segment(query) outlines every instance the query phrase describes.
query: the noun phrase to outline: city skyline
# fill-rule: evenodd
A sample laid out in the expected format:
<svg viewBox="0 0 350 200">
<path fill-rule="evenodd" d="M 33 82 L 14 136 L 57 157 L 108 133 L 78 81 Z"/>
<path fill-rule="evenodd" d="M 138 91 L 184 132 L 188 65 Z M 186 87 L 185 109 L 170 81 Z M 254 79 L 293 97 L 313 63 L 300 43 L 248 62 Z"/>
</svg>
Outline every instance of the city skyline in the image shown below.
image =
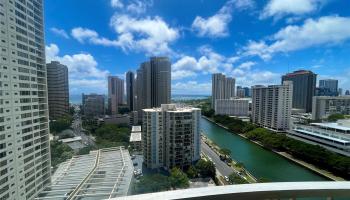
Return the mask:
<svg viewBox="0 0 350 200">
<path fill-rule="evenodd" d="M 210 74 L 220 72 L 236 78 L 237 84 L 244 86 L 278 84 L 283 74 L 301 69 L 311 70 L 317 74 L 319 79 L 333 78 L 339 80 L 339 87 L 346 91 L 349 84 L 350 63 L 345 58 L 349 52 L 350 26 L 349 10 L 343 9 L 349 6 L 349 1 L 318 1 L 302 0 L 293 10 L 278 6 L 278 0 L 264 1 L 234 0 L 211 2 L 206 0 L 189 2 L 183 1 L 175 3 L 170 1 L 147 1 L 105 0 L 96 2 L 87 2 L 83 4 L 79 1 L 70 2 L 67 8 L 67 1 L 61 1 L 44 5 L 50 16 L 46 15 L 46 38 L 47 62 L 57 60 L 69 67 L 70 71 L 71 94 L 100 92 L 106 94 L 107 75 L 117 75 L 123 78 L 129 69 L 135 72 L 141 62 L 152 56 L 169 56 L 172 63 L 172 94 L 211 94 Z M 59 14 L 53 10 L 65 10 L 65 14 Z M 97 15 L 91 15 L 95 10 L 99 11 Z M 198 6 L 202 9 L 192 9 Z M 175 12 L 181 8 L 181 13 Z"/>
</svg>

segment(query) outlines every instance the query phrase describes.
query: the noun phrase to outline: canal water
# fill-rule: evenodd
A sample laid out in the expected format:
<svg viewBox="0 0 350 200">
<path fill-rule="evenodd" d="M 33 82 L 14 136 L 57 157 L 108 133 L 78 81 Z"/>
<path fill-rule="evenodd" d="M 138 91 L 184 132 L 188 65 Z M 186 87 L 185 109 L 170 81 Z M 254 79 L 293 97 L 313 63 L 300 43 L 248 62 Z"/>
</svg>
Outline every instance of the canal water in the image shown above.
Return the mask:
<svg viewBox="0 0 350 200">
<path fill-rule="evenodd" d="M 232 133 L 203 118 L 201 120 L 201 128 L 205 135 L 220 147 L 223 148 L 227 148 L 231 150 L 231 157 L 235 160 L 243 163 L 247 170 L 253 174 L 256 178 L 260 179 L 262 178 L 270 182 L 281 182 L 304 181 L 329 181 L 328 179 L 313 172 L 277 154 L 263 148 L 237 135 Z"/>
</svg>

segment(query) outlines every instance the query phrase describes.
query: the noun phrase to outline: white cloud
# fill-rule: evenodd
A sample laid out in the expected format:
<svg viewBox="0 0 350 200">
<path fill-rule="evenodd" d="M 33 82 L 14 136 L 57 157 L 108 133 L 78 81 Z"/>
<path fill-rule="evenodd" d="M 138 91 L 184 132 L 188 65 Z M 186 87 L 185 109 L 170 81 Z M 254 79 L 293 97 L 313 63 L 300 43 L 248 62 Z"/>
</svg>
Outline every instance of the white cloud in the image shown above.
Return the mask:
<svg viewBox="0 0 350 200">
<path fill-rule="evenodd" d="M 132 12 L 130 13 L 140 14 L 145 13 L 148 7 L 152 6 L 153 4 L 153 0 L 135 0 L 131 2 L 127 7 L 127 11 Z"/>
<path fill-rule="evenodd" d="M 322 45 L 335 45 L 343 43 L 345 41 L 350 39 L 350 18 L 345 17 L 333 16 L 326 16 L 315 20 L 311 19 L 305 20 L 304 24 L 300 26 L 290 25 L 282 29 L 272 36 L 271 37 L 272 42 L 268 45 L 268 41 L 259 41 L 261 42 L 250 41 L 244 49 L 244 55 L 256 55 L 266 60 L 271 58 L 272 55 L 279 52 L 289 52 Z"/>
<path fill-rule="evenodd" d="M 179 82 L 172 84 L 172 93 L 175 94 L 210 94 L 211 92 L 211 83 L 205 82 L 207 83 L 199 83 L 196 81 L 190 81 L 186 82 Z"/>
<path fill-rule="evenodd" d="M 66 39 L 69 39 L 69 36 L 64 29 L 59 29 L 55 27 L 51 27 L 53 28 L 50 28 L 50 31 L 57 35 L 62 37 Z"/>
<path fill-rule="evenodd" d="M 125 51 L 129 51 L 144 52 L 148 55 L 158 55 L 171 54 L 173 53 L 169 46 L 169 44 L 177 40 L 179 33 L 177 29 L 171 27 L 161 18 L 157 16 L 153 18 L 149 17 L 143 18 L 137 18 L 131 17 L 127 15 L 119 15 L 117 14 L 112 17 L 110 24 L 115 31 L 118 35 L 117 39 L 113 40 L 102 37 L 94 30 L 79 27 L 72 29 L 72 36 L 80 42 L 83 43 L 86 41 L 93 44 L 98 45 L 119 47 Z"/>
<path fill-rule="evenodd" d="M 261 18 L 274 17 L 278 18 L 282 17 L 286 15 L 302 15 L 310 13 L 315 11 L 319 9 L 326 1 L 327 0 L 270 0 L 265 7 L 262 14 L 261 13 Z"/>
<path fill-rule="evenodd" d="M 114 8 L 123 8 L 124 6 L 122 2 L 120 1 L 122 0 L 111 0 L 111 6 Z"/>
<path fill-rule="evenodd" d="M 190 56 L 184 55 L 179 59 L 172 65 L 173 75 L 173 79 L 179 79 L 188 77 L 195 76 L 199 73 L 202 74 L 207 74 L 212 73 L 223 72 L 227 73 L 231 72 L 233 67 L 233 63 L 237 62 L 239 58 L 237 57 L 226 57 L 217 53 L 207 46 L 203 46 L 198 49 L 201 55 L 198 59 Z"/>
<path fill-rule="evenodd" d="M 102 70 L 98 68 L 98 64 L 94 58 L 91 54 L 81 53 L 76 54 L 72 55 L 68 55 L 60 56 L 59 53 L 59 47 L 55 44 L 51 44 L 48 46 L 46 46 L 46 61 L 49 62 L 54 61 L 58 61 L 63 64 L 67 66 L 69 71 L 70 87 L 72 91 L 76 91 L 81 93 L 82 91 L 91 92 L 105 92 L 106 88 L 106 78 L 109 73 L 107 70 Z"/>
<path fill-rule="evenodd" d="M 211 37 L 215 38 L 220 37 L 224 37 L 229 35 L 229 30 L 228 26 L 232 19 L 232 14 L 234 7 L 238 10 L 254 7 L 254 2 L 251 0 L 230 0 L 225 3 L 225 4 L 216 14 L 207 18 L 204 18 L 200 16 L 196 16 L 192 24 L 192 29 L 196 32 L 198 36 L 203 37 Z"/>
</svg>

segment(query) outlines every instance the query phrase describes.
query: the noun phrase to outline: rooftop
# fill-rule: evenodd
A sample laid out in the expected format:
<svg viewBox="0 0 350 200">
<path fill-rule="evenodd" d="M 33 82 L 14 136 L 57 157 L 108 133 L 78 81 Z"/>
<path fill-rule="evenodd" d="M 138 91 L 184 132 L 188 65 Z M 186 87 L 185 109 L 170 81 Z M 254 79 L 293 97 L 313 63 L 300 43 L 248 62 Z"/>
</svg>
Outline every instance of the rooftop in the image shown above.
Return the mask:
<svg viewBox="0 0 350 200">
<path fill-rule="evenodd" d="M 131 132 L 141 132 L 141 126 L 132 126 L 132 128 Z"/>
<path fill-rule="evenodd" d="M 130 138 L 130 142 L 136 142 L 141 141 L 141 132 L 132 132 Z"/>
<path fill-rule="evenodd" d="M 182 105 L 172 104 L 162 104 L 161 107 L 155 108 L 153 108 L 143 109 L 144 112 L 159 112 L 163 111 L 170 112 L 191 112 L 195 110 L 201 110 L 198 108 L 190 107 Z"/>
<path fill-rule="evenodd" d="M 128 151 L 121 147 L 115 147 L 113 148 L 108 148 L 90 152 L 88 155 L 76 156 L 65 162 L 60 164 L 58 168 L 53 175 L 52 178 L 51 184 L 34 199 L 38 200 L 53 199 L 61 200 L 68 199 L 74 200 L 77 199 L 85 200 L 102 199 L 114 198 L 127 195 L 128 193 L 133 171 L 133 165 Z"/>
<path fill-rule="evenodd" d="M 317 126 L 325 128 L 329 128 L 334 129 L 345 131 L 350 131 L 350 126 L 344 124 L 336 123 L 311 123 L 311 125 Z"/>
</svg>

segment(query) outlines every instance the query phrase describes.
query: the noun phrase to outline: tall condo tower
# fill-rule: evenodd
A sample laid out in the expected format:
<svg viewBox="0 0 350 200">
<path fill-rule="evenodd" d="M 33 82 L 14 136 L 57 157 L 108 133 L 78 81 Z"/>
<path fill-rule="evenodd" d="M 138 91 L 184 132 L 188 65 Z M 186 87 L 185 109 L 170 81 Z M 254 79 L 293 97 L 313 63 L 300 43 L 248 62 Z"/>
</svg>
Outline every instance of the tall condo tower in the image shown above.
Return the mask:
<svg viewBox="0 0 350 200">
<path fill-rule="evenodd" d="M 137 91 L 136 97 L 137 101 L 137 108 L 140 114 L 142 109 L 147 108 L 159 107 L 163 104 L 169 104 L 171 101 L 171 64 L 168 57 L 151 57 L 150 61 L 145 62 L 141 64 L 139 69 L 137 71 L 137 81 L 136 79 L 137 87 L 136 85 Z"/>
<path fill-rule="evenodd" d="M 32 0 L 28 1 L 18 0 L 1 0 L 0 7 L 1 46 L 0 63 L 0 157 L 0 199 L 32 199 L 50 183 L 50 169 L 51 165 L 50 161 L 48 95 L 47 88 L 47 74 L 45 58 L 45 52 L 43 14 L 43 0 Z"/>
<path fill-rule="evenodd" d="M 48 91 L 49 113 L 50 119 L 54 120 L 59 118 L 69 113 L 69 89 L 68 74 L 68 70 L 67 66 L 63 65 L 56 61 L 52 61 L 52 62 L 47 64 L 47 79 Z"/>
<path fill-rule="evenodd" d="M 235 79 L 233 78 L 227 77 L 224 75 L 220 73 L 217 73 L 212 75 L 212 108 L 215 109 L 215 101 L 218 99 L 230 99 L 230 98 L 235 96 Z"/>
<path fill-rule="evenodd" d="M 129 70 L 126 74 L 126 88 L 127 104 L 131 112 L 132 111 L 135 109 L 135 87 L 136 89 L 135 82 L 135 76 L 134 72 L 130 71 Z"/>
<path fill-rule="evenodd" d="M 293 87 L 293 83 L 289 81 L 285 81 L 282 85 L 271 85 L 267 87 L 265 86 L 252 86 L 252 122 L 258 125 L 278 131 L 288 130 L 290 122 L 292 106 Z"/>
<path fill-rule="evenodd" d="M 312 110 L 312 99 L 314 95 L 315 97 L 317 75 L 310 71 L 302 70 L 298 70 L 300 71 L 295 71 L 282 76 L 282 83 L 285 81 L 292 81 L 293 83 L 293 108 L 299 109 L 303 109 L 306 112 L 311 112 Z"/>
<path fill-rule="evenodd" d="M 109 76 L 108 79 L 108 105 L 110 113 L 110 114 L 115 115 L 118 113 L 118 106 L 121 104 L 123 104 L 124 92 L 124 80 L 123 80 L 116 76 Z"/>
</svg>

